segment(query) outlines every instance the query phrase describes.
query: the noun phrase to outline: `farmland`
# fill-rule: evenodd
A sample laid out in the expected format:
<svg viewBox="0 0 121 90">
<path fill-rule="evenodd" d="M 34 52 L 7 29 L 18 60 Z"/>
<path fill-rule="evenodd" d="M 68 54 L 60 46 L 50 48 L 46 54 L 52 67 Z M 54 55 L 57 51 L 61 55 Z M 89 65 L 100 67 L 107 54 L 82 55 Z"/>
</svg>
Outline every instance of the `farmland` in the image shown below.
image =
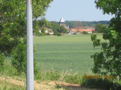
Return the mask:
<svg viewBox="0 0 121 90">
<path fill-rule="evenodd" d="M 67 36 L 60 36 L 62 37 L 53 36 L 35 37 L 34 38 L 34 44 L 36 47 L 37 52 L 34 53 L 34 57 L 36 57 L 37 63 L 37 65 L 39 68 L 40 69 L 48 70 L 53 69 L 59 71 L 67 71 L 78 72 L 82 74 L 90 74 L 91 72 L 90 70 L 93 66 L 93 60 L 90 58 L 91 54 L 96 53 L 94 52 L 98 52 L 102 49 L 100 47 L 94 48 L 91 40 L 90 35 L 69 35 Z M 97 38 L 102 39 L 102 35 L 100 33 Z"/>
</svg>

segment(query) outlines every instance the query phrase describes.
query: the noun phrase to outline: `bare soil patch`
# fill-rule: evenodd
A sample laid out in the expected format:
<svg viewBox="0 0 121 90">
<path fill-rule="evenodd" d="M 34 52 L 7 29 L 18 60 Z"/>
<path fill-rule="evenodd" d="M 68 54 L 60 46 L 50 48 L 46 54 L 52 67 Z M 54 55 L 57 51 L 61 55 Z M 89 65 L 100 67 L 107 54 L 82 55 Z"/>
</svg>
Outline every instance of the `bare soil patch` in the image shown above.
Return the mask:
<svg viewBox="0 0 121 90">
<path fill-rule="evenodd" d="M 35 90 L 98 90 L 96 89 L 91 89 L 83 87 L 78 84 L 72 84 L 64 82 L 58 81 L 42 81 L 44 82 L 40 81 L 34 81 L 34 84 Z M 21 86 L 25 86 L 26 85 L 26 81 L 22 79 L 18 78 L 7 77 L 6 79 L 6 83 L 7 82 L 17 85 Z M 5 81 L 5 77 L 4 76 L 0 76 L 0 81 L 4 82 Z"/>
</svg>

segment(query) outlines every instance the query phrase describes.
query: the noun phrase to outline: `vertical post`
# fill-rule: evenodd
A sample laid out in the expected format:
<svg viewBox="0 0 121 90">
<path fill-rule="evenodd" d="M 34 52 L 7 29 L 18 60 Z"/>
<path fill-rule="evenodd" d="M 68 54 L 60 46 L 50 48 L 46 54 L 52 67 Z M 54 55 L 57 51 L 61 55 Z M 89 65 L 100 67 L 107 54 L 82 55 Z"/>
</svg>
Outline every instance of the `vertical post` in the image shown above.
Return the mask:
<svg viewBox="0 0 121 90">
<path fill-rule="evenodd" d="M 31 28 L 33 28 L 32 24 L 33 26 L 32 21 L 32 0 L 27 0 L 27 8 L 26 6 L 27 14 L 27 64 L 26 62 L 27 66 L 26 69 L 27 67 L 26 80 L 26 90 L 34 90 L 34 71 L 33 56 L 33 29 Z"/>
</svg>

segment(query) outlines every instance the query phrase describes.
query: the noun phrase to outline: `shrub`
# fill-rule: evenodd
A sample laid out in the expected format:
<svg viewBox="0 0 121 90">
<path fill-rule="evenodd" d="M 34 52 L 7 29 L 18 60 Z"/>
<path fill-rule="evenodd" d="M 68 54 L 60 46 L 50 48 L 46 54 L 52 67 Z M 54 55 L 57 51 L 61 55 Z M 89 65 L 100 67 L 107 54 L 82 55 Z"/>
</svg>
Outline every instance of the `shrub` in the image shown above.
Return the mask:
<svg viewBox="0 0 121 90">
<path fill-rule="evenodd" d="M 40 36 L 45 36 L 46 34 L 42 32 L 41 31 Z"/>
<path fill-rule="evenodd" d="M 114 85 L 116 84 L 110 81 L 111 80 L 106 79 L 102 80 L 104 79 L 85 79 L 85 80 L 81 85 L 85 87 L 91 88 L 95 88 L 103 90 L 120 90 L 115 88 L 117 88 L 121 86 L 119 85 Z M 111 89 L 114 88 L 116 89 Z"/>
<path fill-rule="evenodd" d="M 5 56 L 3 53 L 0 53 L 0 70 L 2 70 L 4 66 Z"/>
<path fill-rule="evenodd" d="M 74 32 L 74 35 L 78 34 L 76 33 L 78 32 Z"/>
<path fill-rule="evenodd" d="M 56 31 L 55 30 L 54 35 L 61 36 L 61 33 L 60 33 Z"/>
<path fill-rule="evenodd" d="M 57 33 L 57 36 L 61 36 L 61 33 Z"/>
<path fill-rule="evenodd" d="M 26 72 L 26 45 L 22 45 L 21 43 L 17 45 L 17 47 L 13 49 L 12 54 L 12 59 L 11 64 L 12 64 L 14 68 L 16 68 L 19 73 L 24 72 Z"/>
<path fill-rule="evenodd" d="M 16 67 L 17 72 L 20 73 L 25 72 L 26 74 L 26 45 L 22 43 L 20 43 L 16 46 L 18 47 L 15 47 L 12 51 L 12 59 L 11 64 L 12 64 L 15 69 Z M 37 71 L 35 58 L 34 59 L 34 72 L 36 75 Z M 35 51 L 35 50 L 34 49 L 34 51 Z"/>
<path fill-rule="evenodd" d="M 65 78 L 66 82 L 71 83 L 77 84 L 81 84 L 82 82 L 82 76 L 78 74 L 76 75 L 70 74 L 72 75 L 66 75 Z"/>
<path fill-rule="evenodd" d="M 60 76 L 61 76 L 59 72 L 57 71 L 49 71 L 51 72 L 47 72 L 45 76 L 46 79 L 49 80 L 59 80 Z"/>
<path fill-rule="evenodd" d="M 88 34 L 88 32 L 84 31 L 83 30 L 82 34 Z"/>
</svg>

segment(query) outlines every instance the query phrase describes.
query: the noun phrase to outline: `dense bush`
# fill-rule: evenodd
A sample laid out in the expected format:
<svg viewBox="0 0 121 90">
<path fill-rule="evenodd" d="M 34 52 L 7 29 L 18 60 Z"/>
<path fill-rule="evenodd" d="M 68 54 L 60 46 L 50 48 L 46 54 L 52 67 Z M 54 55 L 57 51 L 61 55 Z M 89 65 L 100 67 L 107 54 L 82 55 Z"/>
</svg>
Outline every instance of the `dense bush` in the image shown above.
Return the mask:
<svg viewBox="0 0 121 90">
<path fill-rule="evenodd" d="M 84 31 L 83 30 L 82 34 L 88 34 L 88 32 Z"/>
<path fill-rule="evenodd" d="M 46 34 L 42 32 L 41 31 L 40 36 L 45 36 Z"/>
<path fill-rule="evenodd" d="M 61 36 L 61 33 L 60 33 L 56 31 L 55 30 L 54 35 Z"/>
<path fill-rule="evenodd" d="M 82 76 L 78 74 L 76 75 L 71 75 L 73 74 L 69 75 L 66 75 L 65 77 L 65 81 L 69 83 L 80 84 L 82 83 Z"/>
<path fill-rule="evenodd" d="M 25 72 L 26 74 L 26 45 L 22 43 L 20 43 L 17 45 L 18 46 L 14 48 L 12 52 L 12 59 L 11 64 L 12 64 L 15 69 L 16 67 L 17 72 L 20 73 Z M 34 59 L 34 72 L 36 75 L 37 71 L 35 58 Z M 35 50 L 34 49 L 34 51 L 35 51 Z"/>
<path fill-rule="evenodd" d="M 82 86 L 90 88 L 94 88 L 104 90 L 120 90 L 121 86 L 120 84 L 115 82 L 114 84 L 111 80 L 107 79 L 85 79 L 85 81 L 80 85 Z"/>
<path fill-rule="evenodd" d="M 5 57 L 3 53 L 0 53 L 0 70 L 2 70 L 4 66 L 4 63 L 5 59 L 4 61 Z"/>
<path fill-rule="evenodd" d="M 77 32 L 74 32 L 74 35 L 77 35 Z"/>
</svg>

